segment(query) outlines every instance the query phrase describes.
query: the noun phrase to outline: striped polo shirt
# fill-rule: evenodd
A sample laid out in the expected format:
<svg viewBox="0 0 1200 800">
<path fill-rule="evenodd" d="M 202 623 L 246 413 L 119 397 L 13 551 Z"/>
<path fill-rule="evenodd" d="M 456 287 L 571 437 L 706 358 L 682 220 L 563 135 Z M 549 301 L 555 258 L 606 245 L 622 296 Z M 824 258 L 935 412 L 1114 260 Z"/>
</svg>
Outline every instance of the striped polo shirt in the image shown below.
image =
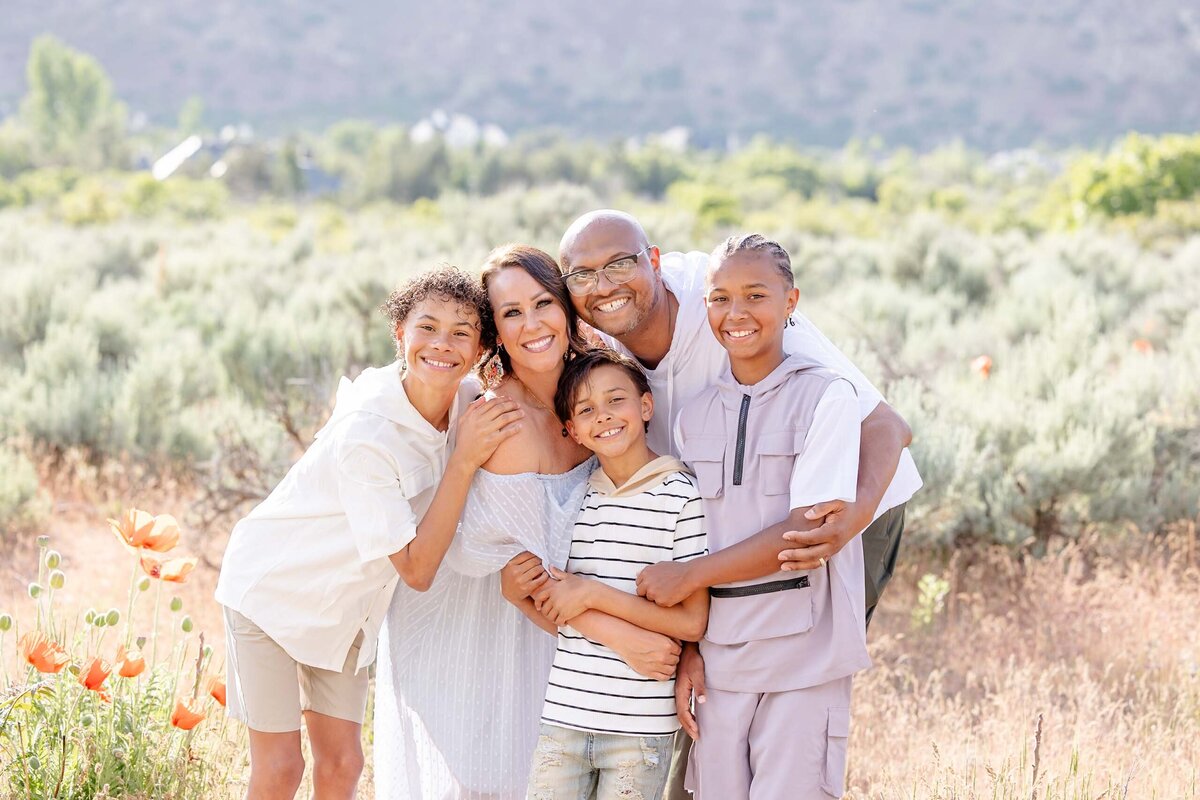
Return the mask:
<svg viewBox="0 0 1200 800">
<path fill-rule="evenodd" d="M 636 577 L 645 566 L 666 560 L 685 561 L 707 554 L 703 511 L 693 476 L 674 470 L 658 484 L 636 494 L 611 496 L 590 485 L 574 528 L 567 571 L 591 578 L 630 593 L 636 593 Z M 658 681 L 639 675 L 608 647 L 584 637 L 570 626 L 561 627 L 541 718 L 544 724 L 595 732 L 642 736 L 672 735 L 679 727 L 674 700 L 674 680 Z"/>
</svg>

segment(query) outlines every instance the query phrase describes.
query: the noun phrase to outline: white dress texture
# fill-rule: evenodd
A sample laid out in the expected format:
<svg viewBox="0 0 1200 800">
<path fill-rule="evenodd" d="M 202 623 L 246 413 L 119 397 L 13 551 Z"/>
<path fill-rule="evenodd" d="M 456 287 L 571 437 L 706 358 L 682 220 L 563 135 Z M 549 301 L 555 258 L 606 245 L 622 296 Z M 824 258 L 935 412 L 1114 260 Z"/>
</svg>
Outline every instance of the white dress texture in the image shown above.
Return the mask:
<svg viewBox="0 0 1200 800">
<path fill-rule="evenodd" d="M 419 593 L 401 584 L 393 597 L 381 635 L 377 668 L 374 740 L 374 773 L 376 796 L 382 800 L 524 800 L 555 641 L 501 596 L 499 570 L 518 552 L 529 550 L 560 569 L 565 567 L 571 544 L 571 531 L 596 460 L 589 459 L 566 473 L 500 475 L 481 470 L 474 477 L 454 543 L 428 592 Z"/>
</svg>

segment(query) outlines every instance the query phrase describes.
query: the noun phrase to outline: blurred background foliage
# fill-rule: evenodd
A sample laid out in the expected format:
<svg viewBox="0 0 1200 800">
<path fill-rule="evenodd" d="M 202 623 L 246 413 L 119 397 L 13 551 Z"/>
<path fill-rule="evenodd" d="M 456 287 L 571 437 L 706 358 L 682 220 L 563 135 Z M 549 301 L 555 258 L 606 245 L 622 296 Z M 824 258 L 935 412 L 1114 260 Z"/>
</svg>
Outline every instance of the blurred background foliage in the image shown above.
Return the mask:
<svg viewBox="0 0 1200 800">
<path fill-rule="evenodd" d="M 43 37 L 30 54 L 28 95 L 0 135 L 0 527 L 28 525 L 46 510 L 38 479 L 64 463 L 131 463 L 194 488 L 196 520 L 216 527 L 269 489 L 309 440 L 328 410 L 337 377 L 392 358 L 390 332 L 376 309 L 391 286 L 412 272 L 445 261 L 474 268 L 496 243 L 522 240 L 555 252 L 562 229 L 580 212 L 610 205 L 636 213 L 662 250 L 709 249 L 730 231 L 758 230 L 780 239 L 793 255 L 804 311 L 870 375 L 917 431 L 913 449 L 927 484 L 911 506 L 913 538 L 936 547 L 980 539 L 1039 549 L 1053 538 L 1137 528 L 1152 531 L 1197 514 L 1200 454 L 1200 135 L 1128 136 L 1103 149 L 978 152 L 956 144 L 921 153 L 858 140 L 836 150 L 806 149 L 761 136 L 729 151 L 699 150 L 651 137 L 635 142 L 582 141 L 554 131 L 527 132 L 507 141 L 452 147 L 441 134 L 418 138 L 406 127 L 346 121 L 319 132 L 262 140 L 205 129 L 201 104 L 185 102 L 176 128 L 127 129 L 125 110 L 97 62 Z M 161 181 L 136 154 L 163 153 L 194 134 L 205 144 Z"/>
</svg>

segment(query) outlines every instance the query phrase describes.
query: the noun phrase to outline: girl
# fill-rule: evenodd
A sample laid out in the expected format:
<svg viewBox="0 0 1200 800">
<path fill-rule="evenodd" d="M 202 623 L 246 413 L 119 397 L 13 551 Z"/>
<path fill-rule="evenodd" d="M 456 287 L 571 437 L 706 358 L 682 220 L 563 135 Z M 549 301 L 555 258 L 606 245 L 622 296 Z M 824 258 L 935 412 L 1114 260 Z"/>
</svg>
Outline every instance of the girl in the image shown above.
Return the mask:
<svg viewBox="0 0 1200 800">
<path fill-rule="evenodd" d="M 375 715 L 375 784 L 378 798 L 479 798 L 513 800 L 524 798 L 546 679 L 554 654 L 554 642 L 501 597 L 501 571 L 511 559 L 520 566 L 528 559 L 563 568 L 571 542 L 570 530 L 593 465 L 588 451 L 563 434 L 563 423 L 553 410 L 555 390 L 565 362 L 583 350 L 576 319 L 554 258 L 532 247 L 512 245 L 494 249 L 483 266 L 482 277 L 498 332 L 493 390 L 511 398 L 526 415 L 520 432 L 497 448 L 474 478 L 456 541 L 430 591 L 420 596 L 401 587 L 392 601 L 383 635 Z M 618 655 L 644 674 L 664 679 L 673 673 L 679 647 L 668 638 L 594 611 L 576 623 L 598 641 L 615 642 Z"/>
<path fill-rule="evenodd" d="M 385 303 L 397 346 L 398 360 L 386 367 L 366 370 L 352 382 L 343 378 L 331 419 L 273 492 L 233 529 L 215 595 L 224 608 L 228 655 L 228 713 L 249 727 L 251 772 L 247 796 L 253 800 L 294 797 L 304 770 L 300 736 L 301 719 L 308 730 L 314 762 L 314 794 L 321 798 L 353 798 L 362 767 L 361 728 L 367 691 L 367 666 L 374 660 L 377 633 L 399 577 L 416 590 L 427 589 L 450 543 L 471 477 L 502 441 L 518 433 L 522 411 L 507 399 L 469 403 L 473 388 L 459 389 L 464 377 L 492 346 L 483 294 L 470 275 L 449 266 L 417 277 L 398 289 Z"/>
<path fill-rule="evenodd" d="M 667 562 L 647 567 L 638 578 L 639 593 L 667 606 L 699 589 L 712 587 L 708 630 L 699 645 L 707 688 L 696 686 L 698 704 L 694 721 L 686 698 L 679 698 L 678 712 L 697 738 L 687 782 L 699 800 L 739 800 L 752 797 L 804 800 L 843 796 L 852 674 L 867 667 L 862 545 L 859 536 L 811 572 L 780 571 L 780 552 L 791 547 L 783 532 L 815 527 L 804 515 L 815 504 L 834 500 L 855 501 L 860 428 L 854 389 L 844 378 L 801 357 L 784 354 L 784 327 L 798 299 L 788 254 L 776 243 L 755 234 L 727 239 L 712 255 L 706 280 L 708 323 L 730 357 L 730 370 L 683 409 L 676 429 L 684 459 L 695 471 L 708 525 L 710 555 L 682 564 Z"/>
</svg>

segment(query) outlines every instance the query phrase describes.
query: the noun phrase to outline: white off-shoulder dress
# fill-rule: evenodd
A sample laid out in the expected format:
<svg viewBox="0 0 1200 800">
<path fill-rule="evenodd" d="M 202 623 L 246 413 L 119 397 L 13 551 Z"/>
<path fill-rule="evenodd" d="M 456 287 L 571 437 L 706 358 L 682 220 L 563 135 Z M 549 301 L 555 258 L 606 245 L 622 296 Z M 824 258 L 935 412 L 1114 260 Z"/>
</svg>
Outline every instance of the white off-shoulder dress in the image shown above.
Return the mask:
<svg viewBox="0 0 1200 800">
<path fill-rule="evenodd" d="M 550 666 L 554 657 L 555 638 L 542 631 L 501 596 L 499 570 L 517 553 L 527 549 L 559 568 L 564 568 L 570 551 L 571 531 L 596 460 L 590 459 L 566 473 L 501 475 L 479 470 L 473 481 L 455 541 L 429 591 L 420 594 L 401 584 L 393 598 L 380 639 L 374 723 L 374 773 L 376 797 L 385 800 L 523 800 Z"/>
</svg>

